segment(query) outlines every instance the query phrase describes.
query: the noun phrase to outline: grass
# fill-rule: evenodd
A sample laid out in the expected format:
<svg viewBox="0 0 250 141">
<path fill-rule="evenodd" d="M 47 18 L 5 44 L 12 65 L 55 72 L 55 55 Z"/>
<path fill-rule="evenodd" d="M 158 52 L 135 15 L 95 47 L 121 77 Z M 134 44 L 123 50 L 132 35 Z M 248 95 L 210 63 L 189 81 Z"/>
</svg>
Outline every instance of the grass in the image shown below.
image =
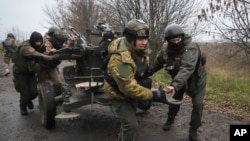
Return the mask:
<svg viewBox="0 0 250 141">
<path fill-rule="evenodd" d="M 215 71 L 214 71 L 207 69 L 208 76 L 206 92 L 205 101 L 209 102 L 218 103 L 223 103 L 223 105 L 233 107 L 245 107 L 250 105 L 250 81 L 249 77 L 241 78 L 242 77 L 229 76 L 225 76 L 219 73 L 218 75 Z M 163 84 L 161 85 L 167 84 L 171 81 L 170 77 L 167 75 L 166 71 L 162 69 L 156 73 L 152 76 L 153 81 L 156 83 Z"/>
<path fill-rule="evenodd" d="M 243 106 L 250 105 L 250 81 L 249 77 L 245 78 L 243 78 L 232 76 L 227 76 L 219 75 L 215 73 L 210 73 L 212 72 L 208 71 L 208 79 L 206 95 L 205 100 L 209 101 L 220 102 L 226 103 L 232 106 Z"/>
</svg>

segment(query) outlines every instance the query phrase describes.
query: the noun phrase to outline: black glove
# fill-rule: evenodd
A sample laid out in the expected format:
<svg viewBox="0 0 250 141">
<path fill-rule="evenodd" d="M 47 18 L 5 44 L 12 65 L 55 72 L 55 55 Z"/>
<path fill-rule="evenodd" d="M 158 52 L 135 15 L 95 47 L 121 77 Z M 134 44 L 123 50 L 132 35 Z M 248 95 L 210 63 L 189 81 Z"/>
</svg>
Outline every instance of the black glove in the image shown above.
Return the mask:
<svg viewBox="0 0 250 141">
<path fill-rule="evenodd" d="M 161 86 L 157 89 L 152 90 L 153 96 L 153 101 L 165 103 L 167 103 L 166 99 L 166 95 L 164 91 L 163 90 L 162 86 Z"/>
<path fill-rule="evenodd" d="M 146 88 L 151 89 L 152 85 L 152 79 L 150 78 L 144 78 L 138 81 L 138 83 L 142 86 Z"/>
<path fill-rule="evenodd" d="M 157 102 L 161 102 L 167 104 L 175 105 L 179 105 L 182 104 L 182 101 L 178 100 L 174 98 L 173 97 L 175 93 L 175 91 L 172 92 L 174 93 L 166 95 L 164 89 L 163 91 L 163 87 L 161 86 L 157 89 L 152 90 L 153 96 L 153 100 Z"/>
<path fill-rule="evenodd" d="M 141 78 L 144 79 L 142 78 L 147 78 L 153 74 L 153 71 L 149 68 L 147 69 L 146 70 L 143 74 Z"/>
</svg>

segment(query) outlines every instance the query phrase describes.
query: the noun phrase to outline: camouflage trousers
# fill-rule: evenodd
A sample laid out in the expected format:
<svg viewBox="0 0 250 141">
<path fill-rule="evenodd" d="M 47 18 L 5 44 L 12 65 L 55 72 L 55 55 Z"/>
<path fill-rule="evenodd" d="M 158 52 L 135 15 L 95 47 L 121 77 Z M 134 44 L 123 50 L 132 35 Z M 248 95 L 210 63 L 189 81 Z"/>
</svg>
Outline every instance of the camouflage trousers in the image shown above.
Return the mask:
<svg viewBox="0 0 250 141">
<path fill-rule="evenodd" d="M 11 60 L 11 53 L 10 52 L 6 52 L 5 51 L 3 60 L 4 64 L 4 72 L 5 70 L 4 75 L 7 76 L 10 72 L 10 68 L 9 68 Z"/>
</svg>

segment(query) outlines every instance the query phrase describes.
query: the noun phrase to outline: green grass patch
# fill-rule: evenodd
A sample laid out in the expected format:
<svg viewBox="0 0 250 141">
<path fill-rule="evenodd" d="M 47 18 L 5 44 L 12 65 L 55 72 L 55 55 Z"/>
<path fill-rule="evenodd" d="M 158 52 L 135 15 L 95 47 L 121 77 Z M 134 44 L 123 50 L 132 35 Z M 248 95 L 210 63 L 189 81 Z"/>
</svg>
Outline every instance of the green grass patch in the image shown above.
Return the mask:
<svg viewBox="0 0 250 141">
<path fill-rule="evenodd" d="M 250 105 L 250 82 L 249 78 L 241 78 L 226 76 L 219 75 L 214 73 L 209 73 L 208 71 L 208 78 L 206 95 L 205 100 L 219 102 L 226 103 L 233 106 L 239 106 Z"/>
<path fill-rule="evenodd" d="M 250 80 L 247 76 L 247 78 L 240 78 L 229 76 L 223 76 L 219 74 L 213 73 L 211 73 L 208 69 L 207 74 L 208 72 L 208 78 L 207 83 L 205 100 L 207 101 L 219 103 L 219 102 L 232 106 L 243 106 L 250 105 Z M 153 81 L 163 85 L 169 84 L 171 82 L 171 78 L 170 77 L 164 69 L 163 69 L 155 73 L 152 77 Z"/>
</svg>

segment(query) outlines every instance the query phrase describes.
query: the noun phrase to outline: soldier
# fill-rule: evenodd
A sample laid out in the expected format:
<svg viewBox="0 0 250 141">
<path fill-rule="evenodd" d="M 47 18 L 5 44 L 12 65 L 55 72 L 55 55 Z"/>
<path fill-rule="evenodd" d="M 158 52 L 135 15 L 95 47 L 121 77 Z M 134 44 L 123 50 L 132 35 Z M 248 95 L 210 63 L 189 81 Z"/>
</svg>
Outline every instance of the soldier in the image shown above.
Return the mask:
<svg viewBox="0 0 250 141">
<path fill-rule="evenodd" d="M 37 64 L 35 60 L 54 60 L 53 56 L 49 56 L 42 53 L 40 53 L 45 51 L 45 50 L 42 46 L 43 42 L 43 38 L 41 34 L 35 31 L 31 35 L 29 40 L 23 42 L 21 46 L 18 47 L 16 52 L 14 53 L 13 58 L 14 65 L 13 66 L 13 76 L 14 76 L 13 80 L 16 91 L 20 93 L 20 111 L 21 115 L 28 115 L 27 108 L 28 107 L 29 109 L 33 109 L 34 105 L 33 106 L 32 100 L 36 98 L 38 94 L 37 87 L 36 71 L 37 72 L 39 72 L 41 68 L 39 64 Z"/>
<path fill-rule="evenodd" d="M 115 110 L 121 122 L 120 137 L 119 139 L 122 141 L 134 141 L 137 134 L 138 127 L 138 123 L 136 115 L 137 101 L 140 100 L 150 100 L 152 97 L 152 93 L 149 88 L 140 85 L 136 78 L 140 77 L 148 66 L 149 60 L 149 46 L 148 42 L 149 34 L 149 28 L 147 24 L 143 21 L 138 19 L 134 19 L 128 22 L 123 32 L 124 37 L 118 38 L 111 42 L 108 48 L 109 54 L 111 55 L 109 61 L 107 65 L 107 74 L 105 78 L 104 88 L 105 92 L 111 100 Z M 109 81 L 112 80 L 114 84 Z"/>
<path fill-rule="evenodd" d="M 192 99 L 193 109 L 192 111 L 190 124 L 189 135 L 189 139 L 192 141 L 197 141 L 198 139 L 197 129 L 201 126 L 201 122 L 203 106 L 203 100 L 204 100 L 207 77 L 205 69 L 205 58 L 202 54 L 197 44 L 191 42 L 192 38 L 187 34 L 185 34 L 183 30 L 178 24 L 173 24 L 166 27 L 165 32 L 165 36 L 164 38 L 167 43 L 164 44 L 162 49 L 160 53 L 157 57 L 151 69 L 149 69 L 148 73 L 151 74 L 165 67 L 165 69 L 170 75 L 172 77 L 172 81 L 170 85 L 165 87 L 164 90 L 168 93 L 172 91 L 176 92 L 174 96 L 175 99 L 182 100 L 185 91 Z M 180 105 L 169 105 L 168 119 L 167 120 L 163 127 L 163 130 L 169 131 L 174 122 L 175 117 L 180 109 Z"/>
<path fill-rule="evenodd" d="M 8 33 L 7 36 L 7 38 L 2 43 L 4 51 L 4 76 L 8 76 L 10 72 L 9 66 L 12 56 L 13 53 L 16 49 L 18 45 L 17 44 L 15 37 L 12 33 Z"/>
<path fill-rule="evenodd" d="M 53 60 L 44 60 L 39 62 L 41 69 L 38 74 L 38 81 L 40 82 L 48 80 L 50 80 L 52 81 L 55 92 L 56 95 L 60 95 L 63 82 L 62 81 L 60 76 L 59 71 L 57 67 L 61 62 L 60 60 L 55 59 Z M 68 34 L 60 30 L 58 31 L 56 31 L 48 40 L 44 45 L 44 47 L 46 50 L 46 51 L 42 53 L 46 54 L 50 54 L 55 51 L 62 48 L 67 47 L 69 46 L 68 42 L 69 38 Z"/>
<path fill-rule="evenodd" d="M 60 29 L 54 26 L 53 26 L 51 27 L 50 27 L 48 31 L 45 35 L 44 37 L 45 41 L 49 39 L 49 38 L 53 36 L 56 31 L 60 31 Z"/>
</svg>

